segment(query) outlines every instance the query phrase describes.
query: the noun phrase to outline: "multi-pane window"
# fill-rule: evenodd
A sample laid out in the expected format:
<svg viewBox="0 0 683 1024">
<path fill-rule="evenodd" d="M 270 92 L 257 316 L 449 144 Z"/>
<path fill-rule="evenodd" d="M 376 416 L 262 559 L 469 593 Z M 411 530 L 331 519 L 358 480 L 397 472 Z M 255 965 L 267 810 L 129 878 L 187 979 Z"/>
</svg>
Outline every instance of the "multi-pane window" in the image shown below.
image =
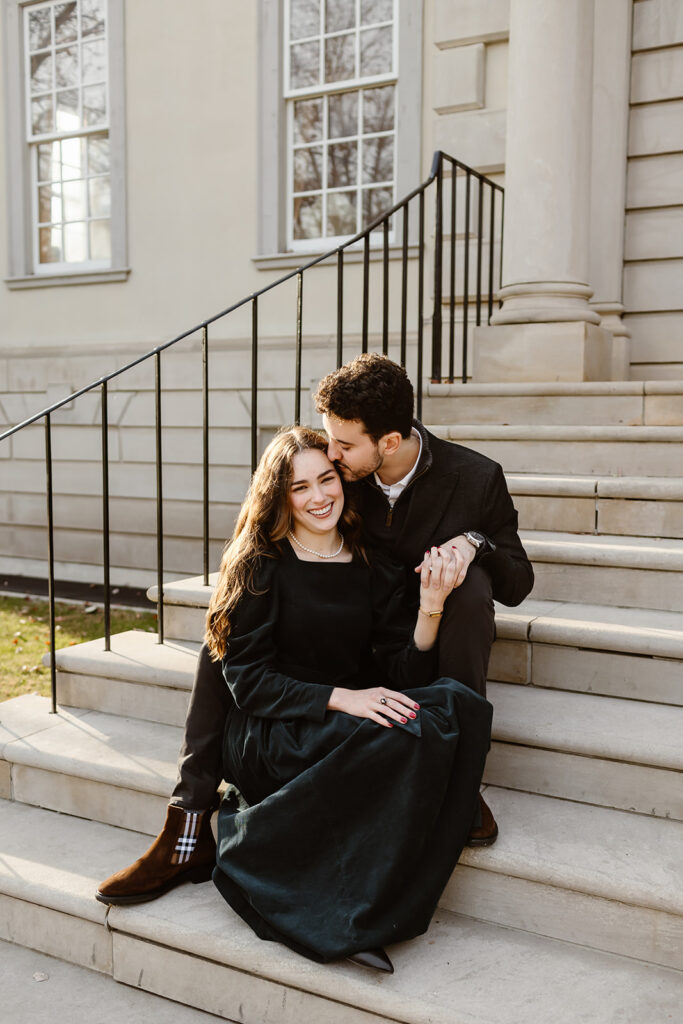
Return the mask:
<svg viewBox="0 0 683 1024">
<path fill-rule="evenodd" d="M 394 202 L 395 184 L 396 59 L 395 0 L 289 0 L 287 7 L 285 71 L 285 93 L 288 109 L 288 238 L 291 248 L 301 248 L 322 240 L 329 242 L 356 234 Z"/>
<path fill-rule="evenodd" d="M 51 271 L 78 266 L 105 267 L 111 263 L 111 197 L 106 24 L 106 0 L 72 0 L 68 2 L 49 1 L 24 8 L 27 132 L 31 161 L 34 263 L 36 271 Z"/>
</svg>

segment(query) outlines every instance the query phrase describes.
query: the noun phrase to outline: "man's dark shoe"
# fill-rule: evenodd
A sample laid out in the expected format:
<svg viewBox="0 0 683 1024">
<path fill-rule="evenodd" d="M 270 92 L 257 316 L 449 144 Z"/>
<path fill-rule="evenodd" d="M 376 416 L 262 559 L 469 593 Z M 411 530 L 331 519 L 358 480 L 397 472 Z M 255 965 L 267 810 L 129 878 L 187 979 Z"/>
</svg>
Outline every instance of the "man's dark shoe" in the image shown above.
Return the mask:
<svg viewBox="0 0 683 1024">
<path fill-rule="evenodd" d="M 100 885 L 96 893 L 96 899 L 105 904 L 118 905 L 134 904 L 155 899 L 181 883 L 188 881 L 197 883 L 210 880 L 216 861 L 216 845 L 210 825 L 211 810 L 200 812 L 187 811 L 177 805 L 169 805 L 163 829 L 150 848 L 133 864 L 113 875 Z"/>
<path fill-rule="evenodd" d="M 484 846 L 490 846 L 496 841 L 498 834 L 498 826 L 489 807 L 483 798 L 479 793 L 479 823 L 471 828 L 466 845 L 471 847 Z"/>
</svg>

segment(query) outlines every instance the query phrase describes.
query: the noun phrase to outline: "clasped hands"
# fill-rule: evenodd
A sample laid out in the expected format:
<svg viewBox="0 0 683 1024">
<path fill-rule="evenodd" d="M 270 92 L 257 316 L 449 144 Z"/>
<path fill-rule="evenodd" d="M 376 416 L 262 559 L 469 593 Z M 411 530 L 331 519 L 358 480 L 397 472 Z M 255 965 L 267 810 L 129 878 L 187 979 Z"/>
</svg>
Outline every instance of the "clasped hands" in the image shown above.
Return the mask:
<svg viewBox="0 0 683 1024">
<path fill-rule="evenodd" d="M 425 552 L 424 560 L 413 570 L 421 575 L 421 580 L 424 581 L 425 572 L 431 570 L 431 574 L 438 573 L 439 565 L 435 564 L 434 557 L 435 551 L 441 555 L 440 567 L 442 572 L 449 570 L 449 579 L 451 574 L 449 569 L 453 568 L 453 581 L 450 589 L 455 589 L 463 583 L 470 565 L 476 554 L 476 549 L 463 535 L 452 538 L 439 547 L 432 547 L 430 551 Z"/>
</svg>

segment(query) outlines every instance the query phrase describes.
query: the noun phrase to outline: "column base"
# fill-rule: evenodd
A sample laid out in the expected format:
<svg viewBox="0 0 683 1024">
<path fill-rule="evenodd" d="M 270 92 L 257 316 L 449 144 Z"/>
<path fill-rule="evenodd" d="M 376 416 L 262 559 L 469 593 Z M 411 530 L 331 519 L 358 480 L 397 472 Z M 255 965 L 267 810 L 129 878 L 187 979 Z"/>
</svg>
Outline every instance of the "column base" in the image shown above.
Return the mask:
<svg viewBox="0 0 683 1024">
<path fill-rule="evenodd" d="M 568 322 L 513 324 L 475 328 L 473 332 L 473 382 L 592 381 L 618 379 L 613 376 L 613 337 L 610 331 L 584 321 Z"/>
</svg>

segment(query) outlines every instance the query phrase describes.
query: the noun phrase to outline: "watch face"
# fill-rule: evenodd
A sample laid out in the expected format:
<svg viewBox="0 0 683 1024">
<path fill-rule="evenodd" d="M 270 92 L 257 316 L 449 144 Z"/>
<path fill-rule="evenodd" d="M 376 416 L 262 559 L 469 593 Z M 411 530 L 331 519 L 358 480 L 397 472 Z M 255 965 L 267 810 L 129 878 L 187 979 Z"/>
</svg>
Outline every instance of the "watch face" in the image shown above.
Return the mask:
<svg viewBox="0 0 683 1024">
<path fill-rule="evenodd" d="M 485 543 L 485 539 L 483 535 L 476 531 L 469 531 L 467 535 L 469 539 L 470 537 L 479 547 Z"/>
</svg>

